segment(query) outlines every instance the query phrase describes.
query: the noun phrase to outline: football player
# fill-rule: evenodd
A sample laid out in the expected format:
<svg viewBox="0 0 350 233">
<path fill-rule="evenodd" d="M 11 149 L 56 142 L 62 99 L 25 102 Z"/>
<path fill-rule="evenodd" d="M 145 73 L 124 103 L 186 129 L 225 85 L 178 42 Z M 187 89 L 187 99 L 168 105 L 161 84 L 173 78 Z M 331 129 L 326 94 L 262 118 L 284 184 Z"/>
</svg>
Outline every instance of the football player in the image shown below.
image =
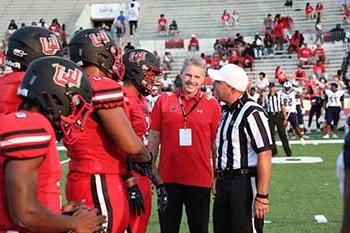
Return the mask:
<svg viewBox="0 0 350 233">
<path fill-rule="evenodd" d="M 326 126 L 324 130 L 325 134 L 322 138 L 330 138 L 330 132 L 332 129 L 333 133 L 332 138 L 338 138 L 337 133 L 336 135 L 337 129 L 337 125 L 340 117 L 340 113 L 344 108 L 344 91 L 338 89 L 338 84 L 336 83 L 331 83 L 330 85 L 330 89 L 326 89 L 325 92 L 326 101 L 325 102 L 326 108 L 326 112 L 325 116 L 327 125 Z"/>
<path fill-rule="evenodd" d="M 18 110 L 18 106 L 21 100 L 17 95 L 17 91 L 24 75 L 24 73 L 28 67 L 30 62 L 38 58 L 45 56 L 61 56 L 62 47 L 54 33 L 46 29 L 39 27 L 24 27 L 15 31 L 11 36 L 8 43 L 5 60 L 5 64 L 11 67 L 14 72 L 4 75 L 0 80 L 0 113 L 13 112 Z"/>
<path fill-rule="evenodd" d="M 282 104 L 285 108 L 284 124 L 287 125 L 288 123 L 289 122 L 293 131 L 298 135 L 300 139 L 302 144 L 305 144 L 305 140 L 302 134 L 298 125 L 296 102 L 297 93 L 293 90 L 291 81 L 286 81 L 283 85 L 284 90 L 280 92 Z"/>
<path fill-rule="evenodd" d="M 68 156 L 72 159 L 69 163 L 69 172 L 67 177 L 66 194 L 68 200 L 74 201 L 82 199 L 86 199 L 89 206 L 98 208 L 102 214 L 107 215 L 106 231 L 110 233 L 117 233 L 124 232 L 128 226 L 129 216 L 129 210 L 127 196 L 127 190 L 131 200 L 139 202 L 140 196 L 134 184 L 125 185 L 123 178 L 127 173 L 126 158 L 138 163 L 142 167 L 152 170 L 152 160 L 150 154 L 135 134 L 127 118 L 127 110 L 121 85 L 116 80 L 123 78 L 124 66 L 121 60 L 121 51 L 112 43 L 111 39 L 105 32 L 94 29 L 87 29 L 77 32 L 69 43 L 69 54 L 71 59 L 82 67 L 88 76 L 92 86 L 93 94 L 92 101 L 94 109 L 93 115 L 87 119 L 84 133 L 76 134 L 76 143 L 64 142 L 68 150 Z"/>
<path fill-rule="evenodd" d="M 18 93 L 23 99 L 19 112 L 0 113 L 0 232 L 68 232 L 73 231 L 77 233 L 93 232 L 102 230 L 102 223 L 106 221 L 104 216 L 96 216 L 96 210 L 90 210 L 80 203 L 71 203 L 64 208 L 65 213 L 61 214 L 60 203 L 60 188 L 58 184 L 62 171 L 55 142 L 63 137 L 70 137 L 72 132 L 82 130 L 85 116 L 89 111 L 91 98 L 91 88 L 86 76 L 75 64 L 58 57 L 48 57 L 36 60 L 29 66 Z"/>
<path fill-rule="evenodd" d="M 297 120 L 300 132 L 306 139 L 308 137 L 303 134 L 305 134 L 304 129 L 304 114 L 303 97 L 303 89 L 298 82 L 293 82 L 292 85 L 296 93 L 296 104 L 297 116 Z"/>
<path fill-rule="evenodd" d="M 125 73 L 123 79 L 125 95 L 127 99 L 129 108 L 130 120 L 133 128 L 137 136 L 142 139 L 145 145 L 148 146 L 147 136 L 150 125 L 150 112 L 145 97 L 151 94 L 154 88 L 155 87 L 160 85 L 157 79 L 161 72 L 155 56 L 149 51 L 141 49 L 135 49 L 129 51 L 123 55 L 123 62 L 125 66 Z M 145 233 L 146 231 L 151 213 L 151 201 L 152 203 L 150 180 L 145 176 L 137 172 L 132 172 L 133 177 L 128 179 L 136 179 L 142 193 L 144 201 L 144 207 L 145 213 L 142 215 L 138 215 L 131 211 L 129 232 L 136 233 Z M 167 204 L 167 193 L 158 173 L 157 171 L 152 182 L 156 185 L 156 189 L 158 197 L 158 211 L 164 211 Z"/>
</svg>

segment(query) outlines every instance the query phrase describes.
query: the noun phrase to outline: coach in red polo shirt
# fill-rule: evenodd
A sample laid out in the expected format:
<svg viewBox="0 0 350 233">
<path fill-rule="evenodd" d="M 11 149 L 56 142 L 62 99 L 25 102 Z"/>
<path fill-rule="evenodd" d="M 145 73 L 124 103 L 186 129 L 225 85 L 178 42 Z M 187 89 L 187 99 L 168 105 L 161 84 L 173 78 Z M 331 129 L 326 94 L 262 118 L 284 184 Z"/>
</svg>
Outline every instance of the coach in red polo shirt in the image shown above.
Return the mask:
<svg viewBox="0 0 350 233">
<path fill-rule="evenodd" d="M 192 57 L 185 60 L 181 73 L 182 87 L 183 88 L 170 93 L 163 93 L 158 99 L 151 114 L 151 128 L 149 138 L 149 149 L 157 159 L 159 145 L 161 145 L 159 165 L 158 169 L 166 187 L 169 197 L 167 210 L 160 215 L 161 233 L 178 233 L 181 222 L 183 204 L 185 206 L 190 233 L 208 233 L 210 195 L 210 191 L 212 186 L 212 167 L 210 158 L 212 158 L 215 167 L 215 136 L 221 113 L 219 104 L 215 99 L 200 91 L 200 88 L 204 81 L 205 73 L 205 64 L 200 57 Z"/>
</svg>

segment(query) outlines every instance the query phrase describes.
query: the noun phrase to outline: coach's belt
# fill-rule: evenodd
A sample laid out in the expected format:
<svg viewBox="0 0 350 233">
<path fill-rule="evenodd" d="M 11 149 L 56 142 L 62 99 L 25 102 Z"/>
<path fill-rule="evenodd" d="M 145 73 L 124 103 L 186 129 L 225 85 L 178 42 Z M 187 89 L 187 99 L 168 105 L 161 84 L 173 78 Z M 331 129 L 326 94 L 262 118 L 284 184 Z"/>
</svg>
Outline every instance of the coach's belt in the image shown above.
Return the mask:
<svg viewBox="0 0 350 233">
<path fill-rule="evenodd" d="M 253 167 L 249 168 L 245 168 L 229 170 L 220 170 L 216 172 L 215 177 L 221 179 L 228 178 L 232 178 L 236 176 L 244 176 L 255 177 L 257 174 L 256 167 Z"/>
</svg>

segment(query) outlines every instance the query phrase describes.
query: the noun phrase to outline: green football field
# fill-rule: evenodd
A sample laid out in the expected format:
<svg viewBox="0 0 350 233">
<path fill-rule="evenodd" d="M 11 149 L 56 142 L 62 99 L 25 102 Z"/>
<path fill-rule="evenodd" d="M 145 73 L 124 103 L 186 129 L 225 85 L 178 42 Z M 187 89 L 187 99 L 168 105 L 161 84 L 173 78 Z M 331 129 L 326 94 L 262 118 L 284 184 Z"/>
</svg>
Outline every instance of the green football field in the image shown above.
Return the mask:
<svg viewBox="0 0 350 233">
<path fill-rule="evenodd" d="M 314 156 L 321 157 L 324 162 L 311 164 L 273 164 L 270 194 L 270 213 L 266 220 L 270 223 L 265 223 L 265 232 L 270 233 L 334 233 L 339 232 L 342 216 L 342 202 L 340 197 L 338 185 L 335 173 L 336 160 L 342 148 L 342 144 L 321 144 L 319 145 L 292 145 L 293 156 Z M 154 207 L 153 210 L 147 232 L 152 233 L 159 233 L 159 228 L 157 214 Z M 319 214 L 324 215 L 328 221 L 327 223 L 316 223 L 314 216 Z M 180 233 L 187 233 L 188 231 L 185 217 L 183 217 Z M 212 219 L 210 219 L 209 231 L 212 232 Z M 64 152 L 61 152 L 61 160 L 66 159 Z M 280 154 L 283 156 L 282 149 L 283 148 L 279 147 Z M 64 167 L 66 172 L 67 165 L 65 163 Z M 65 182 L 63 177 L 61 185 Z M 154 197 L 154 206 L 156 202 Z"/>
</svg>

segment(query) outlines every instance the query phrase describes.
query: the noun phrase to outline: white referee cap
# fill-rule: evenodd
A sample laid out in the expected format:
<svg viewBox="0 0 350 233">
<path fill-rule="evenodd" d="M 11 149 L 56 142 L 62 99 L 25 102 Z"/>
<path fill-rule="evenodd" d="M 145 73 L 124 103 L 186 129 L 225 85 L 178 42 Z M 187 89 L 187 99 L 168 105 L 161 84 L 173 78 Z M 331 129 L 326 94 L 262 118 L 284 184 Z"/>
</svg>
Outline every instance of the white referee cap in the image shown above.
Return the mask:
<svg viewBox="0 0 350 233">
<path fill-rule="evenodd" d="M 208 69 L 208 75 L 214 80 L 220 81 L 224 81 L 229 85 L 239 91 L 244 92 L 247 88 L 249 81 L 248 77 L 244 69 L 236 65 L 232 64 L 227 64 L 220 69 L 218 70 L 212 69 Z"/>
</svg>

